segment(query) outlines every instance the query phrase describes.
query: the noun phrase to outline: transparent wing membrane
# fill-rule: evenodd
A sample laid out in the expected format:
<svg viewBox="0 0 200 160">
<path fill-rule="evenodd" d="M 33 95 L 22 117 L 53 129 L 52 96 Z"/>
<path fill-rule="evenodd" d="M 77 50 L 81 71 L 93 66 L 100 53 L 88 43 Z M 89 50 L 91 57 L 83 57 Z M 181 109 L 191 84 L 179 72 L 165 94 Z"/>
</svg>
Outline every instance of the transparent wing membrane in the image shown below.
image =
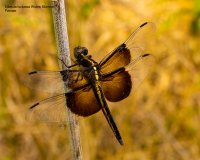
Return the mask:
<svg viewBox="0 0 200 160">
<path fill-rule="evenodd" d="M 63 123 L 67 121 L 66 107 L 65 103 L 66 104 L 65 94 L 61 94 L 59 95 L 45 99 L 33 105 L 32 105 L 27 114 L 27 120 L 34 122 L 39 122 L 52 123 L 54 122 L 59 123 Z"/>
<path fill-rule="evenodd" d="M 131 76 L 132 84 L 133 84 L 132 87 L 134 91 L 138 88 L 143 81 L 150 72 L 151 74 L 152 68 L 152 66 L 155 61 L 155 57 L 153 55 L 147 54 L 145 54 L 139 57 L 134 61 L 133 61 L 127 66 L 126 67 L 126 71 L 128 71 Z"/>
<path fill-rule="evenodd" d="M 33 89 L 37 89 L 38 90 L 47 92 L 52 93 L 64 93 L 65 91 L 65 89 L 67 90 L 68 88 L 65 88 L 64 84 L 62 76 L 59 71 L 35 71 L 37 72 L 33 72 L 29 73 L 28 77 L 25 83 L 30 87 Z"/>
<path fill-rule="evenodd" d="M 152 39 L 152 37 L 154 34 L 156 30 L 155 24 L 151 22 L 145 22 L 136 29 L 124 43 L 125 43 L 127 48 L 136 48 L 143 51 L 144 52 L 148 51 L 148 53 L 151 48 L 150 46 L 149 46 Z M 133 59 L 137 57 L 137 56 L 138 55 L 134 56 L 134 53 L 132 53 Z"/>
<path fill-rule="evenodd" d="M 30 87 L 38 90 L 51 93 L 55 93 L 60 94 L 58 93 L 63 93 L 67 92 L 71 90 L 75 87 L 77 87 L 87 83 L 87 82 L 83 75 L 82 76 L 82 72 L 78 70 L 65 70 L 61 71 L 38 71 L 30 72 L 27 79 L 25 83 Z"/>
</svg>

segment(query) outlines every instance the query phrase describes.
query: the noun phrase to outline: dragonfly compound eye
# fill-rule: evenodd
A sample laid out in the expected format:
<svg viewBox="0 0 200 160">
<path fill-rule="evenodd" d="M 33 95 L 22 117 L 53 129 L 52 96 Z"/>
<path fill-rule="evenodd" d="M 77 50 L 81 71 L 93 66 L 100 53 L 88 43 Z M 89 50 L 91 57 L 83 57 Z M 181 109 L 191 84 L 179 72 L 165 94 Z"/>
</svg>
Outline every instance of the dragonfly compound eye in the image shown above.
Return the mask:
<svg viewBox="0 0 200 160">
<path fill-rule="evenodd" d="M 84 53 L 82 54 L 86 56 L 88 53 L 88 52 L 87 48 L 84 48 L 82 53 Z"/>
</svg>

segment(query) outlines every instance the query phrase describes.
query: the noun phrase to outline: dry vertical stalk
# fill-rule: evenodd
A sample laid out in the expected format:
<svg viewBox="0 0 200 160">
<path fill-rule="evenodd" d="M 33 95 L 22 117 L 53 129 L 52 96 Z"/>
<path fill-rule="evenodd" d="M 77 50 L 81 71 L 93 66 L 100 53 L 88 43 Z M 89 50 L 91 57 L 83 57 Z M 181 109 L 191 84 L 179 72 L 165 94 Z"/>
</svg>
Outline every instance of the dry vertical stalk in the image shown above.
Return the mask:
<svg viewBox="0 0 200 160">
<path fill-rule="evenodd" d="M 52 10 L 53 14 L 53 17 L 55 32 L 59 57 L 69 66 L 71 65 L 70 58 L 69 42 L 68 40 L 67 25 L 66 20 L 65 7 L 64 0 L 54 0 L 52 2 L 54 6 Z M 80 135 L 79 124 L 78 119 L 75 114 L 72 113 L 66 105 L 67 114 L 68 116 L 66 117 L 68 124 L 70 140 L 71 140 L 71 148 L 74 160 L 82 160 L 82 156 L 80 140 Z M 66 69 L 66 67 L 64 64 L 60 63 L 61 69 Z"/>
</svg>

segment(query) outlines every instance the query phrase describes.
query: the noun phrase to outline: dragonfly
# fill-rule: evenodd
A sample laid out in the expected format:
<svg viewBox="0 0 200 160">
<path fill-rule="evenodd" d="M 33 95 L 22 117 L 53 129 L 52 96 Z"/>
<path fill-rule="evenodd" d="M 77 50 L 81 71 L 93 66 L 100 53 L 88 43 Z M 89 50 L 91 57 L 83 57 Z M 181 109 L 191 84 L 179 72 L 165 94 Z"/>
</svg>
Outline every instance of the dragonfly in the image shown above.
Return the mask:
<svg viewBox="0 0 200 160">
<path fill-rule="evenodd" d="M 147 38 L 155 28 L 154 24 L 150 22 L 146 22 L 141 25 L 130 35 L 126 41 L 121 44 L 103 58 L 100 62 L 96 62 L 88 52 L 88 48 L 79 46 L 74 48 L 74 54 L 75 60 L 73 65 L 68 66 L 61 60 L 66 65 L 66 69 L 59 71 L 34 71 L 29 73 L 30 82 L 33 84 L 34 88 L 53 93 L 55 94 L 51 97 L 40 101 L 32 105 L 29 110 L 29 118 L 36 121 L 53 122 L 66 122 L 66 106 L 75 114 L 79 116 L 86 117 L 90 116 L 102 110 L 102 112 L 110 127 L 119 143 L 122 145 L 124 144 L 123 140 L 115 121 L 108 106 L 107 101 L 112 102 L 119 102 L 129 97 L 131 91 L 136 89 L 143 80 L 151 67 L 152 59 L 152 54 L 145 52 Z"/>
</svg>

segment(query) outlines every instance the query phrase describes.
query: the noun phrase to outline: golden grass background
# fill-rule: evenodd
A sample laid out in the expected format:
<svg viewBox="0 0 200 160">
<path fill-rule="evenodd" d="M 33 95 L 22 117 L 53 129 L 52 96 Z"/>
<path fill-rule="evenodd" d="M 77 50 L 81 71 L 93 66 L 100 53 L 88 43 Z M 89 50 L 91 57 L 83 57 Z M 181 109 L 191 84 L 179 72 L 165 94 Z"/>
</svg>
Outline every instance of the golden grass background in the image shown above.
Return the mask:
<svg viewBox="0 0 200 160">
<path fill-rule="evenodd" d="M 152 52 L 156 58 L 155 63 L 151 67 L 152 71 L 136 92 L 127 99 L 119 103 L 109 104 L 122 135 L 125 144 L 122 148 L 115 139 L 101 112 L 88 118 L 80 120 L 81 128 L 81 140 L 84 159 L 97 159 L 112 160 L 116 159 L 131 160 L 199 160 L 200 156 L 200 49 L 200 4 L 199 0 L 130 0 L 74 0 L 66 2 L 67 17 L 71 54 L 76 45 L 80 44 L 87 47 L 92 55 L 98 59 L 103 56 L 125 40 L 139 25 L 146 21 L 153 21 L 157 27 L 156 35 L 150 40 Z M 42 124 L 34 125 L 26 121 L 25 116 L 29 105 L 49 95 L 39 95 L 39 92 L 28 88 L 24 85 L 24 75 L 33 69 L 44 70 L 59 70 L 51 10 L 45 9 L 17 9 L 17 13 L 6 13 L 1 5 L 0 18 L 0 137 L 0 160 L 7 160 L 15 159 L 19 160 L 52 159 L 70 159 L 71 155 L 67 129 L 54 126 L 50 127 Z M 45 2 L 37 0 L 27 1 L 22 2 L 38 4 Z M 10 4 L 23 3 L 16 0 L 9 0 Z"/>
</svg>

